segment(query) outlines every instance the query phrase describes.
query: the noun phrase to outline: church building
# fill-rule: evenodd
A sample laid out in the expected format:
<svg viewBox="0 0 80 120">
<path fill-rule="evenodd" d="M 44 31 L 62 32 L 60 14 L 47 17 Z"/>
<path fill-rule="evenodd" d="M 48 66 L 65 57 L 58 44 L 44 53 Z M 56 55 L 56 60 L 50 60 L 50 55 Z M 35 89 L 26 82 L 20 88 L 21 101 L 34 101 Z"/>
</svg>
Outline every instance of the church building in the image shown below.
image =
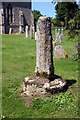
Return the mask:
<svg viewBox="0 0 80 120">
<path fill-rule="evenodd" d="M 27 25 L 29 28 L 30 26 L 34 26 L 34 17 L 32 13 L 31 6 L 31 2 L 1 2 L 0 0 L 0 34 L 9 34 L 20 33 L 24 33 Z"/>
</svg>

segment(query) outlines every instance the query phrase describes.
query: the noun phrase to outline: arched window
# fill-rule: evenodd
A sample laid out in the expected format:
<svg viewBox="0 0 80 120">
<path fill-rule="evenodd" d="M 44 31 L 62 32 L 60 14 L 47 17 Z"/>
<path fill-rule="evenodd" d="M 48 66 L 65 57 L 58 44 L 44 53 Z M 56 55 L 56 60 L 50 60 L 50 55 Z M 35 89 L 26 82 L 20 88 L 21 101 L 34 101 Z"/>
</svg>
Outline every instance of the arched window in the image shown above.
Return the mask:
<svg viewBox="0 0 80 120">
<path fill-rule="evenodd" d="M 9 24 L 13 22 L 13 18 L 12 7 L 10 4 L 8 4 L 7 9 L 7 21 Z"/>
</svg>

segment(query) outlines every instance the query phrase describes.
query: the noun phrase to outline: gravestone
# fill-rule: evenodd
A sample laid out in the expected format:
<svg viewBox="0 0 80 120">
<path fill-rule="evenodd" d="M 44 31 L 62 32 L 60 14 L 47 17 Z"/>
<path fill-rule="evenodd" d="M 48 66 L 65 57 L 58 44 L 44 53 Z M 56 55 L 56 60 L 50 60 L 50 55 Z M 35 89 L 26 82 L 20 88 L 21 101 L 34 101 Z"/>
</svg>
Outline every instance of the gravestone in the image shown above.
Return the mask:
<svg viewBox="0 0 80 120">
<path fill-rule="evenodd" d="M 67 58 L 68 57 L 67 53 L 66 53 L 61 45 L 57 45 L 56 47 L 55 45 L 54 52 L 54 58 Z"/>
<path fill-rule="evenodd" d="M 35 32 L 35 40 L 39 39 L 38 38 L 37 32 Z"/>
<path fill-rule="evenodd" d="M 62 32 L 59 36 L 59 38 L 58 42 L 61 43 L 62 43 L 62 40 L 63 34 Z"/>
<path fill-rule="evenodd" d="M 12 34 L 12 28 L 9 29 L 9 34 Z"/>
<path fill-rule="evenodd" d="M 33 34 L 33 28 L 31 24 L 30 29 L 30 37 L 32 40 Z"/>
<path fill-rule="evenodd" d="M 55 43 L 59 42 L 59 37 L 60 33 L 58 32 L 56 32 L 55 42 L 57 42 Z"/>
<path fill-rule="evenodd" d="M 63 33 L 60 34 L 58 31 L 56 34 L 55 42 L 58 43 L 62 43 L 62 41 Z"/>
<path fill-rule="evenodd" d="M 22 26 L 20 24 L 19 29 L 19 33 L 22 33 Z"/>
<path fill-rule="evenodd" d="M 34 29 L 32 29 L 33 33 L 34 36 L 35 32 L 34 24 L 32 28 Z"/>
<path fill-rule="evenodd" d="M 26 26 L 26 38 L 28 38 L 28 26 Z"/>
<path fill-rule="evenodd" d="M 54 70 L 53 65 L 53 60 L 52 49 L 53 51 L 52 46 L 52 40 L 51 27 L 50 18 L 48 17 L 40 17 L 37 24 L 37 32 L 38 38 L 36 42 L 36 68 L 35 70 L 36 74 L 46 74 L 46 76 L 50 76 L 53 77 Z"/>
</svg>

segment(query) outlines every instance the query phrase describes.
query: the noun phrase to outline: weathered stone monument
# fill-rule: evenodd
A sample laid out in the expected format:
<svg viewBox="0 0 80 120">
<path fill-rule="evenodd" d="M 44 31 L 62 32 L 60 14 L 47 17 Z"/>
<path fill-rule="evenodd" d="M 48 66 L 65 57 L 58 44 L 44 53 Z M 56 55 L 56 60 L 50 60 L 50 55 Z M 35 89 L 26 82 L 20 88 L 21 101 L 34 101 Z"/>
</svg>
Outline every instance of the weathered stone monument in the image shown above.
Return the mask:
<svg viewBox="0 0 80 120">
<path fill-rule="evenodd" d="M 33 28 L 31 24 L 30 29 L 30 37 L 32 40 L 33 34 Z"/>
<path fill-rule="evenodd" d="M 32 28 L 33 32 L 33 36 L 35 33 L 35 28 L 33 24 Z"/>
<path fill-rule="evenodd" d="M 26 26 L 26 38 L 28 38 L 28 26 Z"/>
<path fill-rule="evenodd" d="M 54 71 L 53 62 L 53 58 L 52 51 L 53 53 L 52 44 L 52 40 L 51 27 L 50 18 L 48 17 L 40 17 L 38 21 L 37 30 L 38 38 L 36 42 L 36 71 L 35 69 L 36 74 L 40 74 L 41 75 L 46 74 L 46 76 L 48 76 L 53 77 Z"/>
<path fill-rule="evenodd" d="M 63 34 L 62 32 L 59 36 L 59 38 L 58 42 L 61 43 L 62 43 L 62 40 Z"/>
<path fill-rule="evenodd" d="M 55 40 L 53 42 L 54 54 L 54 58 L 68 58 L 68 56 L 67 51 L 66 53 L 64 49 L 63 46 L 59 45 L 62 43 L 62 39 L 64 35 L 63 29 L 64 30 L 63 28 L 57 28 L 59 29 L 55 29 Z"/>
<path fill-rule="evenodd" d="M 53 57 L 52 51 L 53 52 L 52 46 L 52 42 L 51 25 L 50 18 L 48 17 L 43 16 L 39 18 L 37 25 L 37 37 L 38 35 L 36 42 L 36 63 L 35 74 L 34 76 L 26 77 L 23 83 L 23 87 L 22 94 L 20 95 L 25 96 L 26 94 L 26 96 L 31 98 L 34 97 L 38 97 L 38 98 L 43 96 L 48 93 L 52 93 L 59 92 L 63 89 L 66 84 L 66 81 L 65 81 L 60 77 L 56 75 L 54 75 Z"/>
<path fill-rule="evenodd" d="M 54 47 L 54 58 L 68 58 L 68 55 L 65 51 L 61 45 L 58 45 Z"/>
<path fill-rule="evenodd" d="M 58 32 L 56 33 L 55 42 L 58 43 L 59 41 L 59 37 L 60 33 Z"/>
<path fill-rule="evenodd" d="M 37 38 L 38 36 L 36 31 L 35 34 L 35 40 L 39 39 Z"/>
<path fill-rule="evenodd" d="M 55 29 L 55 38 L 54 42 L 57 43 L 62 43 L 62 38 L 64 34 L 63 32 L 63 28 L 59 28 Z"/>
<path fill-rule="evenodd" d="M 9 34 L 12 34 L 12 28 L 9 29 Z"/>
</svg>

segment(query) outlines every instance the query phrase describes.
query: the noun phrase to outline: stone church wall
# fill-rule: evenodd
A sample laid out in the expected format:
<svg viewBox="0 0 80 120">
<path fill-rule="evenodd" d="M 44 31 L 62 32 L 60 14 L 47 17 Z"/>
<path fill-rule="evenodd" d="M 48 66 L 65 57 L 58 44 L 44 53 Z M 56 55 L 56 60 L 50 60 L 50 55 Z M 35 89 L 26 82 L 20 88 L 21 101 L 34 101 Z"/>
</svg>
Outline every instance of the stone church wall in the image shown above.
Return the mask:
<svg viewBox="0 0 80 120">
<path fill-rule="evenodd" d="M 31 9 L 31 2 L 5 2 L 3 3 L 2 4 L 2 8 L 0 6 L 0 12 L 1 10 L 2 9 L 3 9 L 3 14 L 4 18 L 3 23 L 0 18 L 0 22 L 1 24 L 2 22 L 2 26 L 0 23 L 0 32 L 1 34 L 1 27 L 3 26 L 2 34 L 3 33 L 7 33 L 7 35 L 10 31 L 10 29 L 12 33 L 18 33 L 25 32 L 25 28 L 27 24 L 30 28 L 31 25 L 34 25 L 34 19 Z M 7 8 L 9 4 L 12 8 L 12 14 L 13 18 L 12 19 L 12 23 L 8 23 Z M 1 11 L 0 13 L 2 14 Z"/>
</svg>

